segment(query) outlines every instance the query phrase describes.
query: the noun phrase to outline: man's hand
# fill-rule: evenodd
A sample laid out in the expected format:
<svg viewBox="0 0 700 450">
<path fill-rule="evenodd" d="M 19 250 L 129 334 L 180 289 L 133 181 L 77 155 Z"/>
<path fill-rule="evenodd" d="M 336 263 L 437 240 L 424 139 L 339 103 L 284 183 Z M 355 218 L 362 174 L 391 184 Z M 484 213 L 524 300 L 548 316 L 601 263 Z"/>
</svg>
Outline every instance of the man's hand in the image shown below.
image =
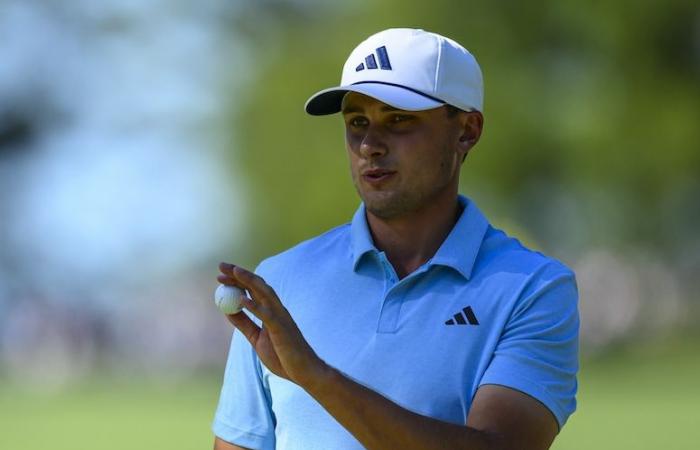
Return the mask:
<svg viewBox="0 0 700 450">
<path fill-rule="evenodd" d="M 327 370 L 327 366 L 315 353 L 303 336 L 287 309 L 283 306 L 275 292 L 262 278 L 238 266 L 222 262 L 219 266 L 221 273 L 217 278 L 220 283 L 246 289 L 253 299 L 244 296 L 242 306 L 263 322 L 262 328 L 257 326 L 247 315 L 241 312 L 227 316 L 228 320 L 245 336 L 255 350 L 261 360 L 270 371 L 303 387 L 313 384 Z"/>
</svg>

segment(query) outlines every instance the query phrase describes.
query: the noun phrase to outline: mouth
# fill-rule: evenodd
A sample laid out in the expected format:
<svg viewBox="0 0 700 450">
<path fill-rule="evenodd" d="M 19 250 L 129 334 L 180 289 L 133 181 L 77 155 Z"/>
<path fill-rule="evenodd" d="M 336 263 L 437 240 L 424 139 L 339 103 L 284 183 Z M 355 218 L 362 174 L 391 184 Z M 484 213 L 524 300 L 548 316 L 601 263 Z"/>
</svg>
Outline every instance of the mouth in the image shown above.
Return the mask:
<svg viewBox="0 0 700 450">
<path fill-rule="evenodd" d="M 387 180 L 393 176 L 397 172 L 389 170 L 376 168 L 378 169 L 370 169 L 366 170 L 361 173 L 363 180 L 373 185 L 379 184 Z"/>
</svg>

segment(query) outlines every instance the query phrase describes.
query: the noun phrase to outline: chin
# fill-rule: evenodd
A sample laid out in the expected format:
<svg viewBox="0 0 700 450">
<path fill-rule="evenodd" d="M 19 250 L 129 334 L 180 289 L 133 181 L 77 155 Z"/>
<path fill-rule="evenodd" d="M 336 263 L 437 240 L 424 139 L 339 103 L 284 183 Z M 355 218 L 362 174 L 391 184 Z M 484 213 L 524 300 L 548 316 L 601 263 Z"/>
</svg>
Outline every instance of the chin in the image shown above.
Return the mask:
<svg viewBox="0 0 700 450">
<path fill-rule="evenodd" d="M 384 219 L 390 219 L 398 217 L 410 211 L 411 209 L 405 199 L 386 193 L 390 195 L 369 195 L 362 196 L 366 209 L 375 216 Z M 374 194 L 380 194 L 378 193 L 371 193 Z"/>
</svg>

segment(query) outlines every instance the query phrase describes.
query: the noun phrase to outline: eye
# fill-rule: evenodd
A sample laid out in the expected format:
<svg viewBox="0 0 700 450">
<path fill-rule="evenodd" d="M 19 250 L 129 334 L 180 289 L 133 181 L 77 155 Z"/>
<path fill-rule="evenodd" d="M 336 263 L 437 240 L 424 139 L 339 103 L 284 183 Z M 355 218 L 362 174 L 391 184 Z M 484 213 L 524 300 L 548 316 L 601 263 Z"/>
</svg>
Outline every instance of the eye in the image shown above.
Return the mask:
<svg viewBox="0 0 700 450">
<path fill-rule="evenodd" d="M 366 126 L 368 122 L 366 118 L 361 116 L 356 116 L 349 119 L 348 122 L 349 125 L 356 128 Z"/>
<path fill-rule="evenodd" d="M 399 114 L 395 114 L 391 116 L 390 121 L 393 123 L 401 123 L 409 121 L 413 118 L 409 115 Z"/>
</svg>

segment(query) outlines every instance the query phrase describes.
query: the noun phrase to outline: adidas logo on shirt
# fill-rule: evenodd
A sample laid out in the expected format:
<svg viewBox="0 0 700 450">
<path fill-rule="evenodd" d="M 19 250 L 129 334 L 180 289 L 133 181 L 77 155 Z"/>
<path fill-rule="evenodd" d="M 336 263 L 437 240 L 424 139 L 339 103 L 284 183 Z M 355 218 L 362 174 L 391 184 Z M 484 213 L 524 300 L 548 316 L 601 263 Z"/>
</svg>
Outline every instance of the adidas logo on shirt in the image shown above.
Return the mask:
<svg viewBox="0 0 700 450">
<path fill-rule="evenodd" d="M 374 52 L 366 57 L 364 62 L 359 64 L 356 68 L 356 72 L 358 72 L 367 69 L 371 69 L 392 70 L 387 51 L 385 46 L 382 46 L 376 49 L 376 59 Z M 379 61 L 379 66 L 377 66 L 377 58 Z"/>
<path fill-rule="evenodd" d="M 446 321 L 445 324 L 448 325 L 480 325 L 471 307 L 466 305 L 459 313 L 454 314 L 453 318 Z"/>
</svg>

